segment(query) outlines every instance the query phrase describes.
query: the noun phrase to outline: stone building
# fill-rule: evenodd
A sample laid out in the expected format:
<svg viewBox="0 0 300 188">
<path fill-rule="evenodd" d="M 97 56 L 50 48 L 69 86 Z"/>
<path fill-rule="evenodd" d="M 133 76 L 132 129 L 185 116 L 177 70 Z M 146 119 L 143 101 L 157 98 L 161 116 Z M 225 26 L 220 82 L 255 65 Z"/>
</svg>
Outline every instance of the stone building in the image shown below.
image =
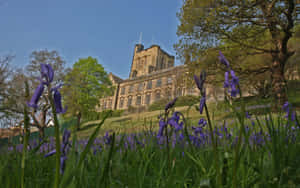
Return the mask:
<svg viewBox="0 0 300 188">
<path fill-rule="evenodd" d="M 199 91 L 193 86 L 189 88 L 184 83 L 183 79 L 188 71 L 184 65 L 174 66 L 174 56 L 170 55 L 164 51 L 157 45 L 153 45 L 145 50 L 143 44 L 137 44 L 135 47 L 129 78 L 124 80 L 109 72 L 109 77 L 115 89 L 114 95 L 100 99 L 100 111 L 108 109 L 127 109 L 131 106 L 137 108 L 147 108 L 150 104 L 163 98 L 173 99 L 175 96 L 194 95 L 199 95 Z M 211 92 L 207 89 L 208 99 Z"/>
</svg>

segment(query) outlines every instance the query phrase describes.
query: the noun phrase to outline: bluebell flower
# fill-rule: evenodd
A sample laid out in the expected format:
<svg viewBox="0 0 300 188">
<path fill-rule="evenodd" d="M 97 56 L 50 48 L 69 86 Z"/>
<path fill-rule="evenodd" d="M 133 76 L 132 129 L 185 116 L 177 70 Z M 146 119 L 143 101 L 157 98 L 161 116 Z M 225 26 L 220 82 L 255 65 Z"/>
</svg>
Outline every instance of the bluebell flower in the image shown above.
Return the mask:
<svg viewBox="0 0 300 188">
<path fill-rule="evenodd" d="M 206 74 L 205 71 L 202 71 L 200 75 L 200 77 L 199 77 L 195 75 L 194 74 L 194 79 L 199 90 L 202 91 L 203 90 L 203 86 L 206 78 Z"/>
<path fill-rule="evenodd" d="M 237 76 L 235 76 L 235 73 L 232 69 L 230 72 L 232 78 L 231 83 L 235 85 L 238 85 L 239 84 L 239 80 Z"/>
<path fill-rule="evenodd" d="M 166 105 L 165 110 L 166 111 L 174 106 L 177 99 L 177 97 L 176 97 Z"/>
<path fill-rule="evenodd" d="M 168 119 L 168 124 L 173 127 L 175 128 L 175 132 L 179 132 L 178 131 L 183 129 L 183 121 L 182 121 L 179 123 L 180 118 L 179 113 L 180 112 L 174 112 L 171 118 Z"/>
<path fill-rule="evenodd" d="M 228 61 L 222 53 L 223 52 L 219 51 L 219 57 L 218 57 L 221 63 L 224 64 L 228 69 L 229 67 L 229 62 Z"/>
<path fill-rule="evenodd" d="M 289 119 L 290 116 L 292 122 L 295 122 L 296 120 L 296 113 L 293 109 L 292 111 L 292 106 L 288 101 L 286 102 L 285 102 L 282 108 L 283 108 L 283 109 L 286 113 L 286 115 L 284 117 L 287 119 Z"/>
<path fill-rule="evenodd" d="M 41 71 L 42 79 L 43 77 L 46 81 L 45 84 L 48 85 L 53 81 L 54 76 L 54 72 L 50 64 L 41 64 Z"/>
<path fill-rule="evenodd" d="M 207 123 L 208 122 L 203 119 L 205 118 L 201 118 L 198 123 L 199 126 L 205 127 Z"/>
<path fill-rule="evenodd" d="M 36 89 L 29 103 L 28 101 L 27 104 L 29 107 L 32 107 L 36 109 L 38 107 L 37 105 L 40 98 L 44 90 L 44 86 L 41 82 L 38 87 Z"/>
<path fill-rule="evenodd" d="M 110 137 L 109 135 L 108 131 L 107 131 L 104 136 L 104 138 L 103 136 L 105 144 L 109 145 L 111 143 L 112 139 L 111 135 Z"/>
<path fill-rule="evenodd" d="M 168 125 L 167 124 L 162 118 L 159 122 L 159 129 L 157 137 L 162 137 L 163 136 L 163 132 L 164 128 Z"/>
<path fill-rule="evenodd" d="M 251 115 L 247 112 L 246 113 L 246 117 L 247 119 L 251 119 Z"/>
<path fill-rule="evenodd" d="M 63 109 L 61 101 L 61 96 L 60 92 L 56 89 L 54 92 L 54 100 L 56 111 L 56 113 L 64 113 L 66 112 L 66 108 L 64 109 Z"/>
<path fill-rule="evenodd" d="M 70 145 L 69 140 L 71 132 L 66 129 L 64 129 L 63 136 L 61 151 L 60 162 L 60 173 L 63 174 L 65 166 L 65 162 L 67 158 L 68 148 L 69 150 L 68 146 Z M 44 155 L 44 157 L 48 157 L 54 155 L 56 153 L 56 149 L 53 150 L 48 153 Z"/>
<path fill-rule="evenodd" d="M 231 85 L 231 89 L 230 93 L 231 91 L 231 96 L 234 97 L 236 97 L 238 93 L 238 88 L 237 90 L 236 85 L 232 84 Z"/>
<path fill-rule="evenodd" d="M 203 97 L 200 99 L 200 105 L 199 110 L 201 115 L 203 113 L 203 109 L 206 101 L 206 97 L 205 96 L 201 96 Z"/>
<path fill-rule="evenodd" d="M 192 126 L 192 130 L 193 130 L 195 135 L 202 133 L 202 126 L 196 127 Z"/>
<path fill-rule="evenodd" d="M 239 80 L 237 76 L 236 78 L 234 71 L 232 70 L 230 71 L 231 75 L 232 78 L 230 83 L 231 89 L 231 95 L 232 97 L 236 97 L 237 93 L 238 95 L 239 89 L 238 91 L 237 87 L 239 83 Z"/>
<path fill-rule="evenodd" d="M 226 70 L 225 75 L 224 87 L 223 85 L 224 88 L 229 88 L 229 74 Z"/>
</svg>

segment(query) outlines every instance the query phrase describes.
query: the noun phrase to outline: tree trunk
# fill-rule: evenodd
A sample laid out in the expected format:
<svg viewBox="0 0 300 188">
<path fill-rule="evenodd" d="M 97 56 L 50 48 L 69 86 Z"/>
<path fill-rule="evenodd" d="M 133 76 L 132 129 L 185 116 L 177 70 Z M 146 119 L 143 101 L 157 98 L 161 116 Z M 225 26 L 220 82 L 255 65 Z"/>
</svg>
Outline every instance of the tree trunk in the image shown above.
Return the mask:
<svg viewBox="0 0 300 188">
<path fill-rule="evenodd" d="M 273 57 L 271 77 L 272 91 L 277 107 L 281 107 L 287 100 L 287 90 L 286 83 L 284 75 L 284 63 L 282 59 L 280 62 L 280 59 L 276 57 Z"/>
<path fill-rule="evenodd" d="M 81 112 L 78 112 L 77 115 L 77 123 L 76 127 L 77 125 L 77 130 L 80 130 L 80 126 L 81 116 Z"/>
</svg>

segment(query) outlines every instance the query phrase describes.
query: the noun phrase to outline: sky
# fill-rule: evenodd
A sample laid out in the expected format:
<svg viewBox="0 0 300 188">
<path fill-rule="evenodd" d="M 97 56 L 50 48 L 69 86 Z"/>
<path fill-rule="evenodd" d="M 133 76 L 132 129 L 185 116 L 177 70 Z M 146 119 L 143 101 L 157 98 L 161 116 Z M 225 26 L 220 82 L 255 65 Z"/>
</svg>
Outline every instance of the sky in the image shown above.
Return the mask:
<svg viewBox="0 0 300 188">
<path fill-rule="evenodd" d="M 57 50 L 66 62 L 69 68 L 80 58 L 84 58 L 90 56 L 97 58 L 99 63 L 102 64 L 107 72 L 111 72 L 123 78 L 128 78 L 133 55 L 134 45 L 139 42 L 141 35 L 143 45 L 147 48 L 154 44 L 160 45 L 162 49 L 174 56 L 176 55 L 173 46 L 178 40 L 176 32 L 179 21 L 175 14 L 179 11 L 182 4 L 182 0 L 0 0 L 0 56 L 9 54 L 15 56 L 12 62 L 12 65 L 19 68 L 26 66 L 29 62 L 30 53 L 36 50 Z M 177 60 L 175 64 L 180 64 Z"/>
</svg>

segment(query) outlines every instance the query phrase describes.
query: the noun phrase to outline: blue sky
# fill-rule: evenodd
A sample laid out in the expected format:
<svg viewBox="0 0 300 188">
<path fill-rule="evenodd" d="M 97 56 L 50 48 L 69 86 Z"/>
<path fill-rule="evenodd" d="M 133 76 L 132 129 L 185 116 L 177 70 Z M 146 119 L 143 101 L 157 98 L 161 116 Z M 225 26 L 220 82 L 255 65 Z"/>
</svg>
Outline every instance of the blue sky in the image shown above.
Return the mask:
<svg viewBox="0 0 300 188">
<path fill-rule="evenodd" d="M 176 55 L 172 45 L 177 42 L 176 30 L 179 23 L 175 13 L 179 11 L 183 0 L 0 0 L 0 55 L 11 54 L 16 56 L 12 62 L 14 66 L 23 67 L 29 63 L 29 56 L 32 51 L 44 49 L 53 50 L 57 50 L 66 61 L 69 67 L 80 58 L 89 56 L 96 57 L 108 72 L 112 72 L 123 78 L 127 78 L 129 73 L 133 52 L 134 46 L 139 40 L 140 33 L 142 32 L 142 42 L 146 48 L 153 44 L 158 44 L 166 51 L 173 55 Z"/>
</svg>

